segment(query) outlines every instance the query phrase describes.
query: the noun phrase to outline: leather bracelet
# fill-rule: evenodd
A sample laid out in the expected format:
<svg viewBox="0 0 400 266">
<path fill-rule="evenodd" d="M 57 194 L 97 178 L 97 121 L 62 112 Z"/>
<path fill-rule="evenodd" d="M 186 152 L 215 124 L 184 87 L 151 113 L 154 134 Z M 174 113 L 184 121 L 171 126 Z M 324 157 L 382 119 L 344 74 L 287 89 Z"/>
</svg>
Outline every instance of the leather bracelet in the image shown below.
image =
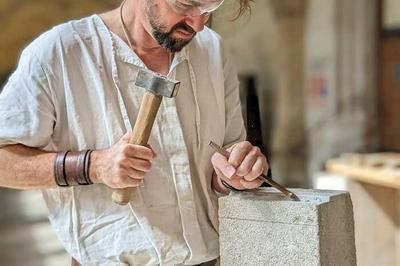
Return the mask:
<svg viewBox="0 0 400 266">
<path fill-rule="evenodd" d="M 237 189 L 232 186 L 226 182 L 222 179 L 220 177 L 220 180 L 223 186 L 228 189 L 235 191 L 245 191 L 245 189 Z"/>
<path fill-rule="evenodd" d="M 70 152 L 68 151 L 64 152 L 58 152 L 54 160 L 54 176 L 56 184 L 61 187 L 68 187 L 69 185 L 67 181 L 64 167 L 66 155 Z"/>
<path fill-rule="evenodd" d="M 57 186 L 63 187 L 83 185 L 90 185 L 94 183 L 89 178 L 90 157 L 92 150 L 86 150 L 79 152 L 71 152 L 69 151 L 65 152 L 61 152 L 57 154 L 54 162 L 54 175 Z"/>
<path fill-rule="evenodd" d="M 91 184 L 93 184 L 92 180 L 90 179 L 90 175 L 89 171 L 90 167 L 90 157 L 93 150 L 87 150 L 86 154 L 85 154 L 84 171 L 84 176 L 88 185 Z"/>
<path fill-rule="evenodd" d="M 86 180 L 84 170 L 85 161 L 86 153 L 88 151 L 82 151 L 80 152 L 69 152 L 67 156 L 66 157 L 64 166 L 66 178 L 67 181 L 70 186 L 87 185 L 89 184 Z"/>
</svg>

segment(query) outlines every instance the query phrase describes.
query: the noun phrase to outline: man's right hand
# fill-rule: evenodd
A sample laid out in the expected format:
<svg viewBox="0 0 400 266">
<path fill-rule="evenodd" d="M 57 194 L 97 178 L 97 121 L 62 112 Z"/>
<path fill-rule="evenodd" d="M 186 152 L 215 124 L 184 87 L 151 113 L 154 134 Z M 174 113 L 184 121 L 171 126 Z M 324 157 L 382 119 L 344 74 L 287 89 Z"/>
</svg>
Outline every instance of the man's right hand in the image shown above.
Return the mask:
<svg viewBox="0 0 400 266">
<path fill-rule="evenodd" d="M 116 188 L 137 187 L 142 183 L 145 175 L 150 169 L 152 160 L 157 156 L 150 146 L 147 147 L 128 143 L 132 133 L 128 133 L 123 136 L 120 141 L 109 148 L 104 150 L 93 151 L 91 156 L 89 173 L 91 180 L 95 183 L 103 183 L 112 188 Z"/>
</svg>

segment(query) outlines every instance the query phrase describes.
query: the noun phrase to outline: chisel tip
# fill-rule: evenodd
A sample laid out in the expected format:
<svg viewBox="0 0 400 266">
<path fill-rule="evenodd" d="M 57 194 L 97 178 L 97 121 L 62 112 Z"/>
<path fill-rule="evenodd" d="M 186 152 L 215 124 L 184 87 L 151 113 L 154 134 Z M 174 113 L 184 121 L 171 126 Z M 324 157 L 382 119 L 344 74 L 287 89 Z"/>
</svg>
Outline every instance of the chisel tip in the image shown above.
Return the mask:
<svg viewBox="0 0 400 266">
<path fill-rule="evenodd" d="M 290 198 L 295 201 L 300 201 L 300 200 L 297 195 L 293 194 L 295 193 L 290 192 L 289 195 Z"/>
</svg>

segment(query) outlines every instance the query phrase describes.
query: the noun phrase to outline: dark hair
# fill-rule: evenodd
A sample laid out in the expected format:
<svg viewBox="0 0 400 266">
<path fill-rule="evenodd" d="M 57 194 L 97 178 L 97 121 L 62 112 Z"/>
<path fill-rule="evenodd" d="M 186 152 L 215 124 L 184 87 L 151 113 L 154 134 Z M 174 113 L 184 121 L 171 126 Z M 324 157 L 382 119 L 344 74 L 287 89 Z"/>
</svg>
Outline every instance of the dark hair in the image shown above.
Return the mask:
<svg viewBox="0 0 400 266">
<path fill-rule="evenodd" d="M 239 4 L 240 4 L 236 18 L 236 19 L 238 18 L 246 12 L 244 11 L 250 10 L 251 6 L 250 7 L 250 3 L 254 1 L 255 0 L 239 0 Z"/>
</svg>

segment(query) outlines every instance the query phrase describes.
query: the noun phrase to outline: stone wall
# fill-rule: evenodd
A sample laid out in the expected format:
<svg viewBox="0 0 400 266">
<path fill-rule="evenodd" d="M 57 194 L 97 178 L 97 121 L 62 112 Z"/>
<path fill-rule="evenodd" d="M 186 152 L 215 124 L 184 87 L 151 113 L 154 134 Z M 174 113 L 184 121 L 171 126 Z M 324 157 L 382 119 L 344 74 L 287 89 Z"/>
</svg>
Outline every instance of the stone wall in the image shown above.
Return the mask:
<svg viewBox="0 0 400 266">
<path fill-rule="evenodd" d="M 383 26 L 387 29 L 396 29 L 400 28 L 400 1 L 396 0 L 385 0 L 384 2 L 384 6 L 383 10 L 384 14 L 383 21 Z"/>
<path fill-rule="evenodd" d="M 66 21 L 70 19 L 83 17 L 97 12 L 101 12 L 119 5 L 119 0 L 37 0 L 33 1 L 25 0 L 1 0 L 0 3 L 0 69 L 0 85 L 8 75 L 14 69 L 22 48 L 32 41 L 38 35 L 55 25 Z"/>
<path fill-rule="evenodd" d="M 370 151 L 376 149 L 378 144 L 376 87 L 376 55 L 377 0 L 290 0 L 286 1 L 270 0 L 254 1 L 251 14 L 236 21 L 229 21 L 232 16 L 232 4 L 224 4 L 214 17 L 212 25 L 232 48 L 240 73 L 252 74 L 257 77 L 264 139 L 264 143 L 269 143 L 271 152 L 270 157 L 275 178 L 289 186 L 309 186 L 311 173 L 322 168 L 325 160 L 343 152 L 358 151 Z"/>
</svg>

